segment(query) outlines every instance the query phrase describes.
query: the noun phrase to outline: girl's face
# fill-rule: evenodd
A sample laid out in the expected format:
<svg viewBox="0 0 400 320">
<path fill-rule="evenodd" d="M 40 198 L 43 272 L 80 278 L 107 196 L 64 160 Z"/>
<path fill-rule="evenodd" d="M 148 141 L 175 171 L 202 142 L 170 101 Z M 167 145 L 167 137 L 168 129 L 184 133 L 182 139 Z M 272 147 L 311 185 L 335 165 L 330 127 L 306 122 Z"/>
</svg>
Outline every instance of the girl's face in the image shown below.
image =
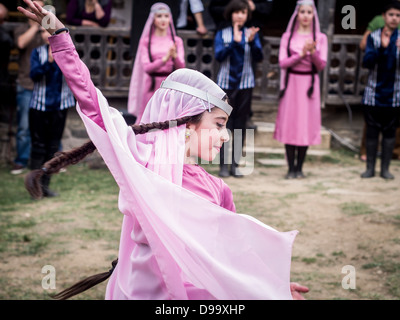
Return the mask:
<svg viewBox="0 0 400 320">
<path fill-rule="evenodd" d="M 248 15 L 248 10 L 246 9 L 241 9 L 243 10 L 239 10 L 232 13 L 232 23 L 233 25 L 237 24 L 241 27 L 242 26 L 246 23 Z"/>
<path fill-rule="evenodd" d="M 299 24 L 303 26 L 304 27 L 309 27 L 311 24 L 313 20 L 314 15 L 314 11 L 313 6 L 309 5 L 302 5 L 299 7 L 298 16 Z"/>
<path fill-rule="evenodd" d="M 167 30 L 169 26 L 170 22 L 170 14 L 168 13 L 156 13 L 154 17 L 154 26 L 158 29 L 163 30 Z"/>
<path fill-rule="evenodd" d="M 202 116 L 200 122 L 196 124 L 191 124 L 187 127 L 190 131 L 190 136 L 187 140 L 187 157 L 197 157 L 206 161 L 212 161 L 218 154 L 224 142 L 229 141 L 229 135 L 226 126 L 228 116 L 224 111 L 217 107 L 213 107 L 211 112 L 205 111 Z"/>
</svg>

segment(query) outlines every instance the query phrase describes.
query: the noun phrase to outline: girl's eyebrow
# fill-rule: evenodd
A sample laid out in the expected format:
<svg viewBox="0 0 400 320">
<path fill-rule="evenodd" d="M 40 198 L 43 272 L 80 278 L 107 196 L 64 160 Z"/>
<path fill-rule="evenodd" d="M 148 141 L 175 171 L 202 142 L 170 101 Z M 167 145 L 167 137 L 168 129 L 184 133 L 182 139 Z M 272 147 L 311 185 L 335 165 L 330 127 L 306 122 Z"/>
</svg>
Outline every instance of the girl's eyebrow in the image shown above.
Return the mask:
<svg viewBox="0 0 400 320">
<path fill-rule="evenodd" d="M 220 119 L 226 121 L 227 121 L 227 117 L 223 116 L 220 116 L 215 118 L 216 119 Z"/>
</svg>

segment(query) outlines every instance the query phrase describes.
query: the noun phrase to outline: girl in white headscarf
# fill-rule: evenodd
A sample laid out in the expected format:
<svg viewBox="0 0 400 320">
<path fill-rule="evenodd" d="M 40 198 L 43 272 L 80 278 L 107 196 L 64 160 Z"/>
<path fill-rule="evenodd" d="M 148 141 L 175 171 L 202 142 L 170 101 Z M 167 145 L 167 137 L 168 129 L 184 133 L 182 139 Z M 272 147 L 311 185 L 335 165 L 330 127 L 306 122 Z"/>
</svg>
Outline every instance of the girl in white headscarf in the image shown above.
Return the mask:
<svg viewBox="0 0 400 320">
<path fill-rule="evenodd" d="M 163 3 L 155 3 L 151 8 L 150 13 L 142 33 L 139 43 L 135 59 L 130 85 L 128 101 L 128 112 L 136 116 L 136 124 L 140 123 L 145 108 L 152 95 L 160 86 L 162 81 L 172 72 L 177 69 L 185 67 L 184 48 L 182 39 L 176 35 L 171 12 L 169 7 Z"/>
<path fill-rule="evenodd" d="M 320 26 L 317 11 L 313 0 L 299 0 L 285 32 L 281 39 L 279 58 L 281 70 L 281 83 L 280 100 L 275 129 L 274 138 L 285 144 L 288 167 L 287 179 L 304 178 L 302 168 L 308 146 L 320 144 L 321 115 L 320 86 L 318 72 L 324 69 L 327 61 L 328 44 L 326 35 L 320 32 Z"/>
</svg>

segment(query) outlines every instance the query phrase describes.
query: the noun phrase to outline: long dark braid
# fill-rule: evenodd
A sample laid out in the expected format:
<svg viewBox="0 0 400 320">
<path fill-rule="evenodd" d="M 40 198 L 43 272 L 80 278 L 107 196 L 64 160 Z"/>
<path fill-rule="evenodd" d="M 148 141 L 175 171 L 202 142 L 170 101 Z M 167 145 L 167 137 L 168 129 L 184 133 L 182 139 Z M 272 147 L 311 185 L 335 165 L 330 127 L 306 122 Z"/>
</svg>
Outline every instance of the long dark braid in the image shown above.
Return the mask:
<svg viewBox="0 0 400 320">
<path fill-rule="evenodd" d="M 315 65 L 312 62 L 312 79 L 311 86 L 309 89 L 308 88 L 307 95 L 310 99 L 312 95 L 314 90 L 315 76 L 316 72 L 317 74 L 317 69 Z M 316 24 L 315 15 L 313 18 L 313 40 L 315 43 L 316 39 Z"/>
<path fill-rule="evenodd" d="M 25 180 L 26 187 L 32 197 L 39 198 L 42 196 L 40 183 L 40 179 L 43 174 L 49 174 L 58 173 L 60 169 L 68 165 L 77 163 L 96 150 L 96 148 L 91 140 L 80 147 L 71 150 L 67 152 L 61 152 L 54 158 L 50 160 L 43 165 L 43 169 L 35 170 L 28 174 Z M 90 276 L 80 281 L 59 293 L 51 296 L 53 298 L 59 300 L 64 300 L 83 292 L 104 281 L 110 277 L 118 262 L 118 258 L 112 262 L 112 267 L 109 271 Z M 199 114 L 194 116 L 189 116 L 163 122 L 155 122 L 148 124 L 133 125 L 131 126 L 135 134 L 144 134 L 152 130 L 163 130 L 189 123 L 196 124 L 200 122 L 203 113 Z"/>
<path fill-rule="evenodd" d="M 174 32 L 173 31 L 172 23 L 170 23 L 170 30 L 173 43 L 176 45 Z M 175 71 L 175 63 L 173 63 L 173 71 Z M 178 48 L 175 49 L 178 50 Z M 174 57 L 173 60 L 175 60 Z"/>
<path fill-rule="evenodd" d="M 109 271 L 102 273 L 96 274 L 88 277 L 80 281 L 68 288 L 57 294 L 50 296 L 54 299 L 59 300 L 65 300 L 70 298 L 89 289 L 102 282 L 109 278 L 113 272 L 118 262 L 118 258 L 112 261 L 112 267 Z"/>
<path fill-rule="evenodd" d="M 50 174 L 58 173 L 61 169 L 70 165 L 78 163 L 90 154 L 94 152 L 97 149 L 91 140 L 81 146 L 66 152 L 58 152 L 55 157 L 45 163 L 40 170 L 34 170 L 27 174 L 25 178 L 25 187 L 31 196 L 36 199 L 40 199 L 43 195 L 40 181 L 42 176 L 45 174 L 52 175 Z M 195 123 L 199 121 L 200 115 L 191 117 L 184 117 L 174 120 L 162 122 L 155 122 L 148 124 L 136 124 L 131 126 L 135 134 L 144 134 L 152 130 L 164 130 L 175 126 L 179 126 L 188 122 Z"/>
<path fill-rule="evenodd" d="M 150 62 L 153 62 L 152 54 L 151 53 L 151 41 L 154 25 L 153 23 L 150 28 L 148 43 L 148 53 Z M 151 91 L 153 91 L 155 87 L 155 78 L 152 74 L 151 76 Z"/>
<path fill-rule="evenodd" d="M 291 28 L 287 46 L 287 56 L 289 57 L 291 56 L 290 47 L 291 40 L 293 36 L 293 35 L 297 20 L 297 15 L 296 15 L 293 21 L 292 28 Z M 288 68 L 285 77 L 284 88 L 280 91 L 279 98 L 282 98 L 284 95 L 288 84 L 290 71 L 290 68 Z"/>
</svg>

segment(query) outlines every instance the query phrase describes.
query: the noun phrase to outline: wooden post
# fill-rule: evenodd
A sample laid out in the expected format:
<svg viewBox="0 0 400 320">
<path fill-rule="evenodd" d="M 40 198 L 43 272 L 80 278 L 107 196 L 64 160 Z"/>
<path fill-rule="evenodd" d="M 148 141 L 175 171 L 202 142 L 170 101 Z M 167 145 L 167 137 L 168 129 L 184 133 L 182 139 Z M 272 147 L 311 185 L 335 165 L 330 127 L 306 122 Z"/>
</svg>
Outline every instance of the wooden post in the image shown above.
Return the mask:
<svg viewBox="0 0 400 320">
<path fill-rule="evenodd" d="M 334 18 L 335 14 L 336 0 L 319 0 L 318 3 L 318 13 L 320 24 L 321 31 L 327 35 L 328 41 L 328 57 L 327 64 L 325 68 L 322 73 L 321 81 L 320 85 L 321 91 L 321 108 L 325 108 L 327 93 L 329 77 L 330 59 L 330 55 L 332 44 L 333 37 L 334 33 Z"/>
<path fill-rule="evenodd" d="M 321 0 L 319 1 L 318 2 L 318 7 L 317 9 L 320 22 L 321 32 L 328 34 L 328 30 L 334 32 L 334 19 L 331 19 L 335 16 L 336 0 Z M 333 10 L 333 17 L 332 16 L 332 8 Z M 332 28 L 332 30 L 328 29 Z"/>
</svg>

